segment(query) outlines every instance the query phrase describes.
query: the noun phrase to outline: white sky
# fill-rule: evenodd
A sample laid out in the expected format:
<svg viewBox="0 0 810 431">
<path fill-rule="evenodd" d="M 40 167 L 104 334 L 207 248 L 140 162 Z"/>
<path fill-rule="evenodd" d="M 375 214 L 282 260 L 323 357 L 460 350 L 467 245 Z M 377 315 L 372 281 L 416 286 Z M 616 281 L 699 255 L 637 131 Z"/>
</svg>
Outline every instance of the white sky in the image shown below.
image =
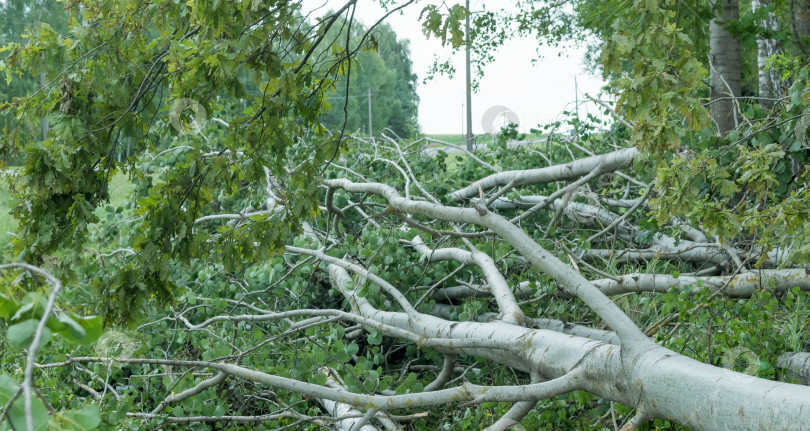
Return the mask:
<svg viewBox="0 0 810 431">
<path fill-rule="evenodd" d="M 542 58 L 532 65 L 538 43 L 534 40 L 517 39 L 510 41 L 496 53 L 494 62 L 485 67 L 478 92 L 472 95 L 473 133 L 478 134 L 485 132 L 480 121 L 488 108 L 498 105 L 504 106 L 515 112 L 520 119 L 520 131 L 528 132 L 531 127 L 553 121 L 565 109 L 573 109 L 576 96 L 575 76 L 580 102 L 586 93 L 596 97 L 603 82 L 601 77 L 588 74 L 583 67 L 584 50 L 570 48 L 541 48 Z M 423 134 L 463 134 L 465 91 L 464 58 L 463 52 L 452 58 L 457 74 L 451 79 L 440 75 L 424 84 L 422 82 L 434 60 L 434 54 L 446 59 L 451 50 L 441 46 L 441 41 L 435 38 L 428 40 L 421 32 L 420 12 L 427 2 L 418 2 L 389 17 L 388 21 L 400 39 L 409 39 L 413 71 L 418 75 L 419 119 Z M 375 0 L 359 0 L 355 17 L 367 25 L 377 21 L 385 13 Z M 327 3 L 326 7 L 313 15 L 320 16 L 327 10 L 339 7 L 345 2 L 337 0 L 304 0 L 304 13 Z M 580 115 L 588 111 L 595 114 L 600 111 L 593 105 L 580 108 Z M 471 10 L 480 10 L 483 0 L 471 0 Z M 501 6 L 506 1 L 489 1 L 490 8 Z M 558 56 L 560 51 L 565 52 L 562 57 Z"/>
</svg>

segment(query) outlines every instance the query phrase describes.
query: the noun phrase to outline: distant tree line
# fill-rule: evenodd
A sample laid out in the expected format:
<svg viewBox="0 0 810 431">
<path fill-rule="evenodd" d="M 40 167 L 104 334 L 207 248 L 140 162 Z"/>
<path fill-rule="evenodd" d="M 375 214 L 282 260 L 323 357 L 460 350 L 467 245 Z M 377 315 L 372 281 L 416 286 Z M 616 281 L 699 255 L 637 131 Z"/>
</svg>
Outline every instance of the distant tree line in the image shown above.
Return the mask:
<svg viewBox="0 0 810 431">
<path fill-rule="evenodd" d="M 419 98 L 416 91 L 417 77 L 413 72 L 408 40 L 400 40 L 387 22 L 374 29 L 366 40 L 367 48 L 358 54 L 350 71 L 346 68 L 331 88 L 327 98 L 329 106 L 322 118 L 323 124 L 339 129 L 343 127 L 345 117 L 345 130 L 351 132 L 360 131 L 366 135 L 369 130 L 369 91 L 371 95 L 371 116 L 372 134 L 378 136 L 387 128 L 400 138 L 413 138 L 419 131 L 417 114 Z M 350 43 L 354 45 L 360 42 L 360 38 L 367 32 L 367 27 L 355 25 L 351 28 Z M 345 33 L 340 29 L 341 34 L 329 35 L 339 43 L 345 44 Z M 347 91 L 347 79 L 350 85 Z"/>
</svg>

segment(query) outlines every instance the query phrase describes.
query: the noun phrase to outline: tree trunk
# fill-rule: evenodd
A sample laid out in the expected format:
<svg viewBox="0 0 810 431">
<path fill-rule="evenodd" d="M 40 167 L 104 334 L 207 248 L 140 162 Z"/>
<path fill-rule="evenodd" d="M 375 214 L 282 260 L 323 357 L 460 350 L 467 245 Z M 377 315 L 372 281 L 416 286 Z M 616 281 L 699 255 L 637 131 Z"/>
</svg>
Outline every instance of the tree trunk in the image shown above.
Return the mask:
<svg viewBox="0 0 810 431">
<path fill-rule="evenodd" d="M 737 0 L 719 0 L 720 13 L 710 23 L 710 52 L 709 56 L 710 68 L 711 103 L 710 108 L 712 118 L 716 122 L 719 134 L 724 134 L 737 126 L 738 121 L 735 97 L 739 97 L 741 93 L 741 65 L 740 42 L 723 27 L 723 22 L 739 20 L 739 6 Z"/>
<path fill-rule="evenodd" d="M 515 387 L 482 387 L 468 384 L 461 389 L 448 389 L 418 394 L 418 401 L 410 395 L 384 398 L 371 395 L 349 394 L 330 394 L 315 385 L 296 382 L 300 387 L 306 385 L 312 396 L 340 401 L 357 406 L 390 409 L 406 406 L 438 404 L 449 398 L 459 401 L 532 401 L 576 390 L 583 390 L 609 400 L 635 407 L 638 411 L 632 422 L 638 424 L 654 418 L 669 419 L 694 429 L 709 430 L 767 429 L 790 430 L 805 429 L 810 417 L 810 387 L 775 382 L 700 363 L 657 345 L 649 340 L 628 317 L 576 271 L 556 258 L 531 239 L 523 230 L 491 211 L 482 214 L 472 208 L 448 207 L 432 203 L 404 198 L 392 187 L 378 183 L 353 183 L 346 179 L 325 180 L 329 187 L 355 193 L 369 193 L 383 196 L 394 209 L 402 212 L 448 221 L 476 224 L 494 231 L 536 268 L 541 270 L 563 286 L 565 290 L 583 301 L 617 334 L 621 347 L 547 330 L 534 330 L 496 320 L 488 323 L 449 321 L 421 313 L 408 306 L 401 313 L 376 309 L 366 298 L 354 294 L 356 288 L 345 269 L 337 266 L 338 259 L 329 257 L 318 251 L 289 246 L 287 252 L 311 255 L 329 263 L 332 285 L 341 292 L 362 317 L 378 322 L 379 328 L 396 328 L 424 340 L 442 342 L 441 353 L 479 357 L 541 377 L 540 383 Z M 280 377 L 262 375 L 263 383 L 284 387 Z M 376 283 L 361 267 L 360 276 Z M 397 292 L 391 285 L 386 291 Z"/>
<path fill-rule="evenodd" d="M 810 0 L 791 0 L 791 18 L 794 36 L 796 38 L 797 44 L 802 54 L 806 56 L 810 56 L 808 52 L 807 38 L 810 34 Z"/>
<path fill-rule="evenodd" d="M 783 96 L 786 89 L 784 84 L 780 78 L 779 74 L 775 69 L 767 67 L 767 60 L 773 56 L 784 52 L 781 45 L 778 40 L 772 38 L 772 34 L 766 34 L 757 36 L 757 56 L 760 105 L 766 109 L 771 109 L 779 98 Z M 766 31 L 773 32 L 778 31 L 778 23 L 775 14 L 770 11 L 760 24 Z M 770 0 L 752 0 L 752 9 L 755 11 L 769 7 Z"/>
</svg>

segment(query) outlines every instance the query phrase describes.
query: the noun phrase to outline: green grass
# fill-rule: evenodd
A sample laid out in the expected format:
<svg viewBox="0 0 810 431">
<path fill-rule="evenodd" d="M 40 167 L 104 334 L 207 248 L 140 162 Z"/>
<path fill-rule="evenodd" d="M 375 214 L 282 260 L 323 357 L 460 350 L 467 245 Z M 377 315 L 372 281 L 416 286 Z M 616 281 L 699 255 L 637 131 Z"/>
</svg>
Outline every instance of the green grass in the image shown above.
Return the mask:
<svg viewBox="0 0 810 431">
<path fill-rule="evenodd" d="M 465 145 L 466 141 L 463 134 L 427 134 L 423 137 L 435 139 L 459 146 Z M 531 133 L 527 133 L 523 139 L 524 140 L 540 139 L 542 136 Z M 490 142 L 490 138 L 477 135 L 477 140 L 479 143 L 484 142 Z M 431 142 L 427 147 L 441 147 L 441 143 Z"/>
<path fill-rule="evenodd" d="M 464 145 L 465 141 L 464 136 L 460 134 L 432 134 L 430 135 L 425 135 L 426 138 L 431 138 L 443 141 L 451 144 L 458 145 Z M 431 142 L 428 147 L 438 147 L 442 145 L 435 142 Z"/>
</svg>

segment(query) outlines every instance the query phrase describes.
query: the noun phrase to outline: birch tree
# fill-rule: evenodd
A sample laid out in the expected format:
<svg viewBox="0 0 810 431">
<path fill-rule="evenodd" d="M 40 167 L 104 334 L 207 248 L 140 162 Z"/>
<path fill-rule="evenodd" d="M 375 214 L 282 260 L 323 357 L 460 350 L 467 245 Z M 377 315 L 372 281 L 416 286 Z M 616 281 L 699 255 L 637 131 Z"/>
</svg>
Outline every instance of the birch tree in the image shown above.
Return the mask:
<svg viewBox="0 0 810 431">
<path fill-rule="evenodd" d="M 634 2 L 630 13 L 619 16 L 603 57 L 617 100 L 586 99 L 613 120 L 573 118 L 543 127 L 542 142 L 494 146 L 471 153 L 449 146 L 428 149 L 428 139 L 402 141 L 385 131 L 373 140 L 319 123 L 329 87 L 351 73 L 354 55 L 375 45 L 363 36 L 331 50 L 330 26 L 352 22 L 357 2 L 351 0 L 318 21 L 299 2 L 276 1 L 239 4 L 164 1 L 68 4 L 72 20 L 68 39 L 41 28 L 28 44 L 9 45 L 3 65 L 11 75 L 47 65 L 48 86 L 3 106 L 20 124 L 4 133 L 3 150 L 24 153 L 25 165 L 5 178 L 18 203 L 12 212 L 21 224 L 11 244 L 4 245 L 0 302 L 4 349 L 0 364 L 0 427 L 17 430 L 68 429 L 490 429 L 803 429 L 810 420 L 807 348 L 810 278 L 810 191 L 804 105 L 810 76 L 804 63 L 795 71 L 788 102 L 719 137 L 704 101 L 708 69 L 679 28 L 674 3 Z M 426 33 L 460 47 L 466 11 L 461 6 L 434 3 L 422 9 Z M 47 141 L 36 141 L 24 131 L 46 116 L 53 127 Z M 114 156 L 125 142 L 136 148 L 124 161 Z M 247 94 L 245 75 L 255 82 L 261 96 Z M 388 15 L 413 2 L 388 2 Z M 131 188 L 123 199 L 116 187 Z"/>
</svg>

